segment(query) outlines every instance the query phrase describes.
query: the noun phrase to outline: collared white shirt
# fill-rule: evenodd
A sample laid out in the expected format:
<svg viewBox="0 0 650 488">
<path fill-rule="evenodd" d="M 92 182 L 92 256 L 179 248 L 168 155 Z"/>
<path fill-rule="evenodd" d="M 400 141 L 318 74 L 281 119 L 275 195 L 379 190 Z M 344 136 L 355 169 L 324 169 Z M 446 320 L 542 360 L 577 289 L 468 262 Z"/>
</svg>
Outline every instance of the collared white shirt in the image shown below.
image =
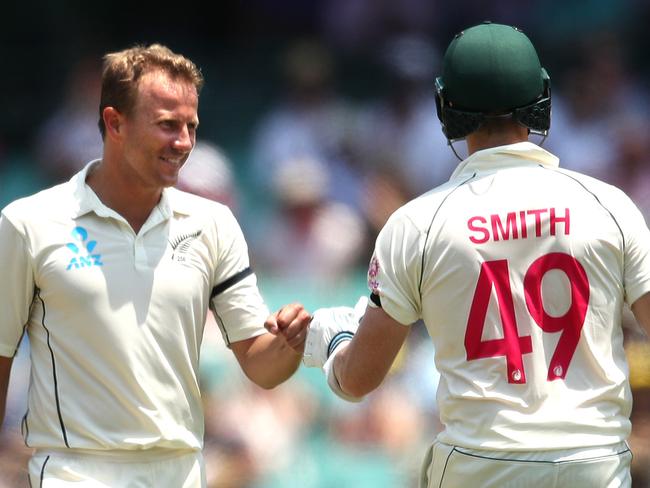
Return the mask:
<svg viewBox="0 0 650 488">
<path fill-rule="evenodd" d="M 558 159 L 538 146 L 528 142 L 477 151 L 458 166 L 449 182 L 419 197 L 395 212 L 379 235 L 369 270 L 369 287 L 380 297 L 383 310 L 403 325 L 423 318 L 435 347 L 435 364 L 441 375 L 437 398 L 445 430 L 440 435 L 441 441 L 470 448 L 518 450 L 566 448 L 615 444 L 629 436 L 631 399 L 621 324 L 622 308 L 650 291 L 650 232 L 637 208 L 620 190 L 592 178 L 558 168 Z"/>
<path fill-rule="evenodd" d="M 228 207 L 172 188 L 164 190 L 161 199 L 137 235 L 122 216 L 104 205 L 85 182 L 87 172 L 93 161 L 68 182 L 16 201 L 3 210 L 0 225 L 0 354 L 12 357 L 25 327 L 29 336 L 32 368 L 27 412 L 22 426 L 27 446 L 41 448 L 120 449 L 170 448 L 175 449 L 201 449 L 203 436 L 203 417 L 198 380 L 199 351 L 208 309 L 212 307 L 226 344 L 264 334 L 263 323 L 268 314 L 249 266 L 248 250 L 240 228 Z"/>
</svg>

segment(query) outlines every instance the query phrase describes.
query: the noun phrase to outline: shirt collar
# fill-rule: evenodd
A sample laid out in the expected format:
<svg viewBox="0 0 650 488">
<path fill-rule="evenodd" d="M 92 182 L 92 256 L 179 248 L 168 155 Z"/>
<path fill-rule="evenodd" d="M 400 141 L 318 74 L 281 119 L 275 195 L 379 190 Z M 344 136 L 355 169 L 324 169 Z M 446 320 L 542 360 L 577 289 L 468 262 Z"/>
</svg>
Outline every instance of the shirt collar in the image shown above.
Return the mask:
<svg viewBox="0 0 650 488">
<path fill-rule="evenodd" d="M 71 178 L 69 183 L 73 188 L 74 198 L 76 202 L 74 218 L 77 218 L 90 212 L 94 212 L 101 217 L 117 217 L 122 218 L 115 211 L 103 204 L 97 195 L 86 183 L 86 179 L 90 169 L 102 161 L 98 159 L 90 162 L 80 171 Z M 152 212 L 159 212 L 162 219 L 169 219 L 175 212 L 188 215 L 191 211 L 184 205 L 182 200 L 176 197 L 177 190 L 170 188 L 165 188 L 162 192 L 161 198 L 158 204 Z"/>
<path fill-rule="evenodd" d="M 86 183 L 86 179 L 89 172 L 92 167 L 100 163 L 101 160 L 93 160 L 87 164 L 82 170 L 77 173 L 70 179 L 69 183 L 73 188 L 74 198 L 77 204 L 75 210 L 74 217 L 79 217 L 94 210 L 99 215 L 103 209 L 110 210 L 103 204 L 92 190 Z"/>
<path fill-rule="evenodd" d="M 537 145 L 527 141 L 513 144 L 490 148 L 478 151 L 474 153 L 460 163 L 452 174 L 450 180 L 466 177 L 476 173 L 497 171 L 504 168 L 531 166 L 542 166 L 550 168 L 559 168 L 559 158 Z"/>
</svg>

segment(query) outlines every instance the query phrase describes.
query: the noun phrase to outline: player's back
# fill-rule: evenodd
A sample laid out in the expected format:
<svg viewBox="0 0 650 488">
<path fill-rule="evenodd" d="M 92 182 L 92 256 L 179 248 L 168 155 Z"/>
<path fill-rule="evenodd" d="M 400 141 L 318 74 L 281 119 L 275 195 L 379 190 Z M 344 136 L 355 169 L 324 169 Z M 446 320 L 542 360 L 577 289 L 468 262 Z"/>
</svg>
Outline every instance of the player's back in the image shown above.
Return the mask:
<svg viewBox="0 0 650 488">
<path fill-rule="evenodd" d="M 442 420 L 446 428 L 440 440 L 465 447 L 517 450 L 564 448 L 611 444 L 624 440 L 629 432 L 630 392 L 626 377 L 627 368 L 622 344 L 621 311 L 625 301 L 634 291 L 623 288 L 628 274 L 626 239 L 635 232 L 631 218 L 636 208 L 620 191 L 595 179 L 557 169 L 557 159 L 530 142 L 478 152 L 460 165 L 449 183 L 406 206 L 402 213 L 419 229 L 422 260 L 417 284 L 422 315 L 436 346 L 436 365 L 442 375 L 438 394 Z"/>
</svg>

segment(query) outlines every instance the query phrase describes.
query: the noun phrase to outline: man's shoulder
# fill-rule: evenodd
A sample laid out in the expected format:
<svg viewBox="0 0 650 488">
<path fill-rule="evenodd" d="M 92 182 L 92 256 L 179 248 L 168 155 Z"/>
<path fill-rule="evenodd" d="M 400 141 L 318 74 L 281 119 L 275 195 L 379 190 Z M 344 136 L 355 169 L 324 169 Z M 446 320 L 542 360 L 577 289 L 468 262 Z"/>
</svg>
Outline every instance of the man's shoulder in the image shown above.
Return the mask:
<svg viewBox="0 0 650 488">
<path fill-rule="evenodd" d="M 626 205 L 632 202 L 629 196 L 620 188 L 610 183 L 589 175 L 568 169 L 559 168 L 556 171 L 573 180 L 600 201 L 601 205 L 610 202 L 616 204 Z"/>
<path fill-rule="evenodd" d="M 2 214 L 11 220 L 36 219 L 40 217 L 47 218 L 71 211 L 75 208 L 75 204 L 74 189 L 68 181 L 44 189 L 34 194 L 17 199 L 10 203 L 2 210 Z"/>
<path fill-rule="evenodd" d="M 226 216 L 228 217 L 232 215 L 231 209 L 227 206 L 216 201 L 174 188 L 169 188 L 166 190 L 170 205 L 173 212 L 195 217 L 208 216 L 212 218 L 217 218 Z"/>
<path fill-rule="evenodd" d="M 415 225 L 419 227 L 423 225 L 428 226 L 432 218 L 448 198 L 458 186 L 458 182 L 453 181 L 449 181 L 432 189 L 425 193 L 411 200 L 395 211 L 391 217 L 392 220 L 399 219 L 406 219 L 412 221 Z"/>
</svg>

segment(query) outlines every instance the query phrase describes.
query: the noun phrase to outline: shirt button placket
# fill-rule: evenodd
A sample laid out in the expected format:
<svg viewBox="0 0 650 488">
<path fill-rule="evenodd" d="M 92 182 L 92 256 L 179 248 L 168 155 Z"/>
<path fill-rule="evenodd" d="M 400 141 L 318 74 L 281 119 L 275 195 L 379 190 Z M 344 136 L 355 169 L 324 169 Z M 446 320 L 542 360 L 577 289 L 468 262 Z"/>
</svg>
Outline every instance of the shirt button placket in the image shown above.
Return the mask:
<svg viewBox="0 0 650 488">
<path fill-rule="evenodd" d="M 142 236 L 139 234 L 135 236 L 134 243 L 134 255 L 135 269 L 141 270 L 146 268 L 146 253 L 145 249 L 144 240 Z"/>
</svg>

